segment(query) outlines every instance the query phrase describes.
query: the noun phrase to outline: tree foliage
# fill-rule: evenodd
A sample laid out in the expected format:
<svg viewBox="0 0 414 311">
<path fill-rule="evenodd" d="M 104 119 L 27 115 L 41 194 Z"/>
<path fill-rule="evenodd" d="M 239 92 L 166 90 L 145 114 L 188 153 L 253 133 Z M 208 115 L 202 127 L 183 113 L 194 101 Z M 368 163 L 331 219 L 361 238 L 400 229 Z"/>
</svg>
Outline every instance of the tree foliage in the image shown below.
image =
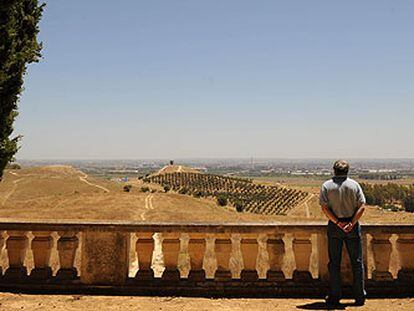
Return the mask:
<svg viewBox="0 0 414 311">
<path fill-rule="evenodd" d="M 27 64 L 38 61 L 41 55 L 40 53 L 42 46 L 37 39 L 37 35 L 39 31 L 38 25 L 42 15 L 44 4 L 39 4 L 39 0 L 2 0 L 0 7 L 0 180 L 7 164 L 12 160 L 18 149 L 18 142 L 21 136 L 16 136 L 12 137 L 14 121 L 18 114 L 18 101 L 23 89 L 23 78 L 26 72 Z"/>
<path fill-rule="evenodd" d="M 381 207 L 386 208 L 395 204 L 402 205 L 407 212 L 414 212 L 414 185 L 399 185 L 395 183 L 381 184 L 376 184 L 372 185 L 367 183 L 361 183 L 362 188 L 364 192 L 366 198 L 367 204 L 372 205 L 376 205 Z"/>
</svg>

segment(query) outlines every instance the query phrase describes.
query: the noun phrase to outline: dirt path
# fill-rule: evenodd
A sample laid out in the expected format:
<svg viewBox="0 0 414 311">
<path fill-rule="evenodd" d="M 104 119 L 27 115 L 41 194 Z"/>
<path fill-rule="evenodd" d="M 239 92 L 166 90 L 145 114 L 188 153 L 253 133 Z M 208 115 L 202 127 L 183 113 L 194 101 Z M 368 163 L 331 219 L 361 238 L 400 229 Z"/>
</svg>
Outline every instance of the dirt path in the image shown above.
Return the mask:
<svg viewBox="0 0 414 311">
<path fill-rule="evenodd" d="M 310 218 L 310 212 L 308 204 L 309 201 L 314 198 L 314 194 L 311 194 L 306 200 L 304 203 L 305 209 L 305 213 L 307 218 Z"/>
<path fill-rule="evenodd" d="M 107 193 L 111 192 L 110 191 L 110 190 L 104 187 L 97 184 L 92 183 L 87 180 L 88 176 L 87 174 L 82 172 L 83 176 L 79 176 L 79 179 L 83 182 L 89 185 L 100 189 Z"/>
<path fill-rule="evenodd" d="M 18 184 L 23 178 L 20 178 L 14 181 L 13 182 L 13 187 L 9 193 L 8 193 L 3 197 L 2 206 L 4 206 L 7 201 L 15 192 L 17 188 Z M 16 175 L 17 177 L 17 174 Z"/>
<path fill-rule="evenodd" d="M 145 215 L 149 210 L 153 210 L 154 208 L 152 200 L 153 200 L 153 195 L 151 192 L 145 199 L 145 210 L 140 214 L 141 219 L 145 221 L 146 219 Z"/>
</svg>

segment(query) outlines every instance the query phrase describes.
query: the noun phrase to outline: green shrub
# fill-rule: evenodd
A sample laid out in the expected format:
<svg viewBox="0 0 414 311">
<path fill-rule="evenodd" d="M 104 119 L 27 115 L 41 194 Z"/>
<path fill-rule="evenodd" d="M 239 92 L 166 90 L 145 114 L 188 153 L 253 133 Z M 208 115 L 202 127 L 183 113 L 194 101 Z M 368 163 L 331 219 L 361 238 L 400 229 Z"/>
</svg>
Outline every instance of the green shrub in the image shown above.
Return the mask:
<svg viewBox="0 0 414 311">
<path fill-rule="evenodd" d="M 242 212 L 243 210 L 243 202 L 239 200 L 237 200 L 234 204 L 235 207 L 237 212 Z"/>
<path fill-rule="evenodd" d="M 222 193 L 217 196 L 217 202 L 219 206 L 226 206 L 228 203 L 228 198 L 226 194 L 225 194 Z"/>
<path fill-rule="evenodd" d="M 150 191 L 150 188 L 146 186 L 142 186 L 140 189 L 142 193 L 143 191 L 145 193 Z"/>
<path fill-rule="evenodd" d="M 128 184 L 124 186 L 123 189 L 124 192 L 130 192 L 131 188 L 132 190 L 132 185 Z"/>
<path fill-rule="evenodd" d="M 164 192 L 169 192 L 171 190 L 170 186 L 166 185 L 164 185 L 163 190 L 164 188 Z"/>
</svg>

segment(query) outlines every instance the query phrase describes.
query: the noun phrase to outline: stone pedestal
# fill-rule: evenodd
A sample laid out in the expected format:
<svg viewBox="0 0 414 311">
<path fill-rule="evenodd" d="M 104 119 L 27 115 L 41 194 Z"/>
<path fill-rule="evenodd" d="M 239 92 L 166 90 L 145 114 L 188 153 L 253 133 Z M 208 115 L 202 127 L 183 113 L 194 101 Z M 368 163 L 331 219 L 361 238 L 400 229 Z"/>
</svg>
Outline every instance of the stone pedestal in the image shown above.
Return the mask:
<svg viewBox="0 0 414 311">
<path fill-rule="evenodd" d="M 34 237 L 31 244 L 31 248 L 33 253 L 34 264 L 35 268 L 31 272 L 31 277 L 39 279 L 44 279 L 48 278 L 52 276 L 52 271 L 50 265 L 50 258 L 51 252 L 53 245 L 53 239 L 50 234 L 50 232 L 44 232 L 34 231 L 33 233 Z"/>
<path fill-rule="evenodd" d="M 154 278 L 154 273 L 152 269 L 151 270 L 153 252 L 154 250 L 154 241 L 152 233 L 137 233 L 136 251 L 138 258 L 139 265 L 139 269 L 135 277 L 140 280 L 150 280 Z"/>
<path fill-rule="evenodd" d="M 399 257 L 401 269 L 398 272 L 398 279 L 402 281 L 409 282 L 414 284 L 414 234 L 399 234 L 397 241 L 397 249 Z"/>
<path fill-rule="evenodd" d="M 392 249 L 392 246 L 389 240 L 392 234 L 374 234 L 371 242 L 374 260 L 374 266 L 375 268 L 372 274 L 372 279 L 376 281 L 389 281 L 393 279 L 392 275 L 389 270 L 390 262 L 390 257 Z"/>
<path fill-rule="evenodd" d="M 258 252 L 258 246 L 257 235 L 251 234 L 243 234 L 240 246 L 243 258 L 244 268 L 241 273 L 241 279 L 244 281 L 254 281 L 258 279 L 258 274 L 256 268 L 256 263 Z"/>
<path fill-rule="evenodd" d="M 285 244 L 283 240 L 283 234 L 279 234 L 277 235 L 269 235 L 267 242 L 267 249 L 269 260 L 269 269 L 267 272 L 267 279 L 270 281 L 285 281 L 285 276 L 282 270 L 282 267 L 285 254 Z"/>
<path fill-rule="evenodd" d="M 190 269 L 191 269 L 189 274 L 188 279 L 192 281 L 205 281 L 205 273 L 203 269 L 203 262 L 205 254 L 206 245 L 205 236 L 204 234 L 190 234 L 190 237 L 188 247 L 188 251 L 190 259 Z"/>
<path fill-rule="evenodd" d="M 180 278 L 180 273 L 178 269 L 178 257 L 180 249 L 180 241 L 178 233 L 164 233 L 163 236 L 162 248 L 163 252 L 165 269 L 162 276 L 162 280 L 174 281 L 178 281 Z"/>
<path fill-rule="evenodd" d="M 60 237 L 57 243 L 57 248 L 59 257 L 60 267 L 56 275 L 57 279 L 62 280 L 71 280 L 77 278 L 77 270 L 75 267 L 75 257 L 79 242 L 75 232 L 65 231 L 67 232 L 58 232 Z"/>
<path fill-rule="evenodd" d="M 129 264 L 129 243 L 130 239 L 128 233 L 105 231 L 85 231 L 82 235 L 82 254 L 81 281 L 83 284 L 106 285 L 123 285 L 127 279 Z"/>
<path fill-rule="evenodd" d="M 6 278 L 17 279 L 21 279 L 27 276 L 27 269 L 24 265 L 24 261 L 28 245 L 27 231 L 8 231 L 7 233 L 9 236 L 7 240 L 6 245 L 9 263 L 9 268 L 6 270 L 5 275 Z"/>
<path fill-rule="evenodd" d="M 300 282 L 312 280 L 312 276 L 309 270 L 310 264 L 310 259 L 312 251 L 311 235 L 307 233 L 295 233 L 292 247 L 294 254 L 296 264 L 296 268 L 293 274 L 293 279 Z"/>
<path fill-rule="evenodd" d="M 217 235 L 215 242 L 215 250 L 217 262 L 217 269 L 215 273 L 215 280 L 220 281 L 225 281 L 230 280 L 232 276 L 230 271 L 229 264 L 232 248 L 232 243 L 229 235 Z"/>
</svg>

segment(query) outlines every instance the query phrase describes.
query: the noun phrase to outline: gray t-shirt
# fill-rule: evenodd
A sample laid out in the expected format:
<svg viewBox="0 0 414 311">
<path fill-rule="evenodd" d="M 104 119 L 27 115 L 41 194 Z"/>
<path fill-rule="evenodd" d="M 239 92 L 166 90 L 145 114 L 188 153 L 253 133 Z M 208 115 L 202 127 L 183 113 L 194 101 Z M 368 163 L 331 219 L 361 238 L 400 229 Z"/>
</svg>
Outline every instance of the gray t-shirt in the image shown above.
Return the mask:
<svg viewBox="0 0 414 311">
<path fill-rule="evenodd" d="M 347 218 L 352 217 L 357 210 L 360 204 L 365 204 L 365 197 L 361 188 L 359 184 L 354 180 L 350 178 L 346 177 L 333 177 L 332 179 L 325 182 L 322 186 L 320 193 L 320 205 L 328 205 L 332 212 L 339 218 Z"/>
</svg>

